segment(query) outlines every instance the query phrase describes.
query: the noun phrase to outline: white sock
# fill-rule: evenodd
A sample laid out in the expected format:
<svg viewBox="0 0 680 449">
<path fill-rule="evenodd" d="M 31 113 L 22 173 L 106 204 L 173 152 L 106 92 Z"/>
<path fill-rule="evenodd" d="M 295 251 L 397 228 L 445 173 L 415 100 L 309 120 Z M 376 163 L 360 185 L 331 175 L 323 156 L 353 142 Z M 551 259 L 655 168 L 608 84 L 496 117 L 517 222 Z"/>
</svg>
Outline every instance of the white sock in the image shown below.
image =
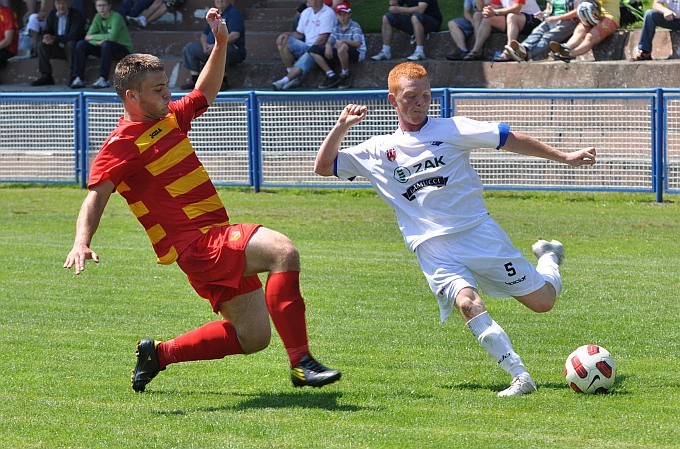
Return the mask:
<svg viewBox="0 0 680 449">
<path fill-rule="evenodd" d="M 287 76 L 285 76 L 285 77 L 280 80 L 284 83 L 282 84 L 286 84 L 291 81 L 289 77 Z"/>
<path fill-rule="evenodd" d="M 350 72 L 348 68 L 347 70 L 344 69 L 341 70 L 341 75 L 346 76 L 347 74 L 348 76 Z"/>
<path fill-rule="evenodd" d="M 332 70 L 330 70 L 326 72 L 326 76 L 330 78 L 334 76 L 335 76 L 335 74 L 334 70 L 330 69 Z"/>
<path fill-rule="evenodd" d="M 415 52 L 420 54 L 424 54 L 424 46 L 416 46 Z"/>
<path fill-rule="evenodd" d="M 559 295 L 562 289 L 563 283 L 561 275 L 559 270 L 558 259 L 555 253 L 549 252 L 542 255 L 538 260 L 536 270 L 541 274 L 545 281 L 551 284 L 555 289 L 557 294 Z"/>
<path fill-rule="evenodd" d="M 384 45 L 383 43 L 382 48 L 382 52 L 387 55 L 391 55 L 391 46 L 389 45 Z"/>
<path fill-rule="evenodd" d="M 527 371 L 518 354 L 515 353 L 509 338 L 503 329 L 491 318 L 487 311 L 481 314 L 468 321 L 466 324 L 478 341 L 483 347 L 500 366 L 514 378 Z"/>
</svg>

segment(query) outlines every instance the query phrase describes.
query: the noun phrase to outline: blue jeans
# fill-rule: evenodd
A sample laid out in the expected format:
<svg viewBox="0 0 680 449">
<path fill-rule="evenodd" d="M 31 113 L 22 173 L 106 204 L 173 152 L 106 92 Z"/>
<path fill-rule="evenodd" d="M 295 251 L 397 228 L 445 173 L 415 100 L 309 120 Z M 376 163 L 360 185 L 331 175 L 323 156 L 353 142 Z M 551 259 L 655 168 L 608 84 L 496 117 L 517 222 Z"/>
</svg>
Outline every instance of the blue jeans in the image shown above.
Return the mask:
<svg viewBox="0 0 680 449">
<path fill-rule="evenodd" d="M 317 66 L 316 61 L 308 54 L 308 50 L 312 47 L 291 35 L 290 34 L 288 41 L 289 49 L 291 52 L 297 59 L 294 66 L 299 68 L 304 76 Z"/>
<path fill-rule="evenodd" d="M 637 47 L 640 50 L 649 53 L 652 51 L 652 43 L 657 26 L 672 30 L 680 30 L 680 19 L 676 19 L 669 21 L 666 20 L 662 14 L 649 8 L 645 13 L 641 36 Z"/>
<path fill-rule="evenodd" d="M 531 33 L 522 43 L 526 48 L 531 60 L 537 60 L 546 59 L 550 50 L 549 45 L 550 41 L 555 41 L 561 43 L 566 41 L 572 35 L 574 30 L 579 22 L 575 19 L 570 20 L 562 20 L 552 23 L 543 22 L 535 28 Z"/>
</svg>

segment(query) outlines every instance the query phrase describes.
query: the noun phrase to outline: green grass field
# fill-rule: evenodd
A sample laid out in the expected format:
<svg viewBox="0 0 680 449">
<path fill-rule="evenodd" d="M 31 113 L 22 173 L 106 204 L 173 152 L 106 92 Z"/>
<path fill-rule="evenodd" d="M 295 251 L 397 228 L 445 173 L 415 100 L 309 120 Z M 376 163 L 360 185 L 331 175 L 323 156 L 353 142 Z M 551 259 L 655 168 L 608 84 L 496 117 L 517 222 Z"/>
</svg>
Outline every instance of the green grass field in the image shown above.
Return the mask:
<svg viewBox="0 0 680 449">
<path fill-rule="evenodd" d="M 76 215 L 86 191 L 70 187 L 32 187 L 0 186 L 0 295 L 4 311 L 0 317 L 0 448 L 385 448 L 677 448 L 680 444 L 680 356 L 678 282 L 680 274 L 678 235 L 680 200 L 669 195 L 665 204 L 654 204 L 652 195 L 570 193 L 492 192 L 486 195 L 488 208 L 526 255 L 537 237 L 558 238 L 566 244 L 565 289 L 551 313 L 535 314 L 511 299 L 485 298 L 492 316 L 505 328 L 536 381 L 540 390 L 529 397 L 499 399 L 495 396 L 510 380 L 480 347 L 457 315 L 440 325 L 437 307 L 413 255 L 405 249 L 391 212 L 370 190 L 326 191 L 278 190 L 259 193 L 237 189 L 219 190 L 233 221 L 256 221 L 288 234 L 301 251 L 311 349 L 321 361 L 344 372 L 341 382 L 322 389 L 293 389 L 288 376 L 287 358 L 277 335 L 268 349 L 254 355 L 172 365 L 149 385 L 145 394 L 133 393 L 129 381 L 137 338 L 169 339 L 215 318 L 207 302 L 194 293 L 177 267 L 157 267 L 148 239 L 120 197 L 114 194 L 93 245 L 102 259 L 79 277 L 61 267 L 71 246 Z M 609 348 L 618 363 L 618 380 L 612 393 L 600 396 L 577 395 L 568 388 L 562 376 L 563 362 L 572 349 L 590 342 Z"/>
</svg>

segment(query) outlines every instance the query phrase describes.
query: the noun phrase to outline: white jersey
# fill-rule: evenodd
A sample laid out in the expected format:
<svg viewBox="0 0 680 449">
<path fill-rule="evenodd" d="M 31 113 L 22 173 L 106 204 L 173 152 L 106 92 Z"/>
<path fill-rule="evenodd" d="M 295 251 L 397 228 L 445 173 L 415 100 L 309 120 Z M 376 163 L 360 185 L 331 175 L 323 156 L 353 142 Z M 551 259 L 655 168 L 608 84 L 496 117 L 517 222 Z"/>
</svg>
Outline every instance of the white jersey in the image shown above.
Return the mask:
<svg viewBox="0 0 680 449">
<path fill-rule="evenodd" d="M 305 43 L 310 46 L 314 45 L 319 35 L 328 33 L 329 35 L 332 32 L 334 27 L 337 22 L 337 18 L 332 8 L 324 4 L 320 10 L 315 13 L 312 7 L 307 7 L 301 14 L 296 31 L 305 35 Z"/>
<path fill-rule="evenodd" d="M 340 151 L 335 162 L 335 175 L 341 179 L 352 179 L 356 176 L 362 176 L 368 179 L 376 191 L 394 210 L 407 247 L 412 251 L 421 243 L 432 237 L 456 233 L 472 228 L 486 219 L 489 215 L 482 197 L 483 186 L 481 180 L 469 161 L 470 151 L 481 148 L 499 148 L 505 144 L 509 131 L 509 126 L 502 123 L 482 122 L 463 117 L 443 118 L 429 118 L 419 132 L 407 132 L 399 129 L 393 134 L 373 137 L 359 145 Z"/>
</svg>

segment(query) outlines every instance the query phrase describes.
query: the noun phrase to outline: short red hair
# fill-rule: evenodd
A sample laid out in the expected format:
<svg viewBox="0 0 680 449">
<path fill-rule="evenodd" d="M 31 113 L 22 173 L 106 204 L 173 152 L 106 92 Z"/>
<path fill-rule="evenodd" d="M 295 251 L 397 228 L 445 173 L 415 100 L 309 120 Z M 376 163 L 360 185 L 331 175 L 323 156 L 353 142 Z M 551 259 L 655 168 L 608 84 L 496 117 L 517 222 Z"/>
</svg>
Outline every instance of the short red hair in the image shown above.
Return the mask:
<svg viewBox="0 0 680 449">
<path fill-rule="evenodd" d="M 388 76 L 388 89 L 391 94 L 396 94 L 400 88 L 400 78 L 404 77 L 406 78 L 413 79 L 428 78 L 428 74 L 425 68 L 421 65 L 414 62 L 405 62 L 397 65 L 391 70 Z"/>
</svg>

